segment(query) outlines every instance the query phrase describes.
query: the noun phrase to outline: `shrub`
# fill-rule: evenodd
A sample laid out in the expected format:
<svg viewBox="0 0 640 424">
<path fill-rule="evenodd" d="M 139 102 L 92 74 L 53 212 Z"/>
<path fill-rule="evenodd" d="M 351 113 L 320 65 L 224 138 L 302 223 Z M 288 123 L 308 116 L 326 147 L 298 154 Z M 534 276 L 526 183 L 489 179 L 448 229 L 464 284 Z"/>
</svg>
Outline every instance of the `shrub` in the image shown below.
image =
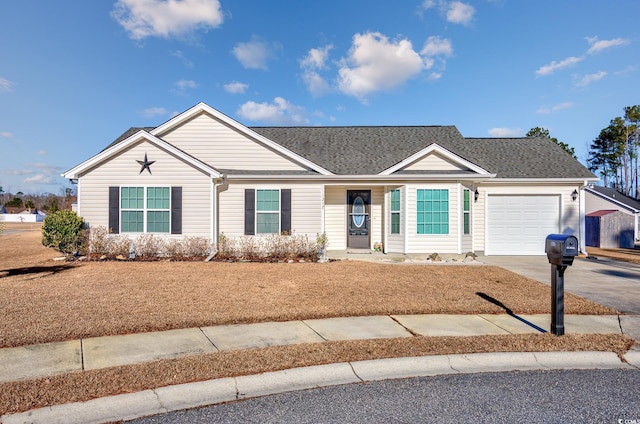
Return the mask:
<svg viewBox="0 0 640 424">
<path fill-rule="evenodd" d="M 139 235 L 134 242 L 134 248 L 136 256 L 140 256 L 146 258 L 158 257 L 162 255 L 164 250 L 165 242 L 163 238 L 159 236 L 149 233 Z"/>
<path fill-rule="evenodd" d="M 208 256 L 210 249 L 210 244 L 208 239 L 203 237 L 185 237 L 181 239 L 174 239 L 168 240 L 165 244 L 165 250 L 167 255 L 171 258 L 184 260 L 185 259 L 200 258 Z"/>
<path fill-rule="evenodd" d="M 217 246 L 216 260 L 235 260 L 266 261 L 270 262 L 290 260 L 295 260 L 316 261 L 319 259 L 320 245 L 317 241 L 310 241 L 307 235 L 290 235 L 276 234 L 263 237 L 246 237 L 246 236 L 230 239 L 223 234 L 220 234 Z"/>
<path fill-rule="evenodd" d="M 42 231 L 42 243 L 44 246 L 51 247 L 66 255 L 70 255 L 80 251 L 85 243 L 85 236 L 84 231 L 86 226 L 83 218 L 79 217 L 76 213 L 68 210 L 61 210 L 47 215 L 43 222 Z"/>
<path fill-rule="evenodd" d="M 106 255 L 110 253 L 110 245 L 109 232 L 107 228 L 103 226 L 94 226 L 89 229 L 88 246 L 88 253 L 92 255 Z"/>
</svg>

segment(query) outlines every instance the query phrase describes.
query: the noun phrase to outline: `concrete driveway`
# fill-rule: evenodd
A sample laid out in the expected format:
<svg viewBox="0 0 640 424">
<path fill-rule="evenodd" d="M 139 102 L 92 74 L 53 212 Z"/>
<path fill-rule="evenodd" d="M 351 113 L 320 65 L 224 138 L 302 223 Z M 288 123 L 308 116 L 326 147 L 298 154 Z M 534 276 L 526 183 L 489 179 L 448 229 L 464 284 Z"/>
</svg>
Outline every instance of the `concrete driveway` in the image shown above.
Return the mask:
<svg viewBox="0 0 640 424">
<path fill-rule="evenodd" d="M 636 340 L 640 340 L 640 265 L 603 258 L 594 259 L 576 258 L 573 265 L 565 271 L 565 291 L 616 309 L 626 315 L 620 317 L 623 330 Z M 542 282 L 550 285 L 551 277 L 551 267 L 546 256 L 484 256 L 477 259 L 488 265 L 495 265 L 519 274 Z"/>
<path fill-rule="evenodd" d="M 603 258 L 594 259 L 576 258 L 573 265 L 565 271 L 565 290 L 572 293 L 618 310 L 626 314 L 633 314 L 640 315 L 640 265 Z M 478 258 L 481 262 L 491 265 L 495 265 L 550 285 L 551 277 L 551 267 L 546 256 L 486 256 Z"/>
</svg>

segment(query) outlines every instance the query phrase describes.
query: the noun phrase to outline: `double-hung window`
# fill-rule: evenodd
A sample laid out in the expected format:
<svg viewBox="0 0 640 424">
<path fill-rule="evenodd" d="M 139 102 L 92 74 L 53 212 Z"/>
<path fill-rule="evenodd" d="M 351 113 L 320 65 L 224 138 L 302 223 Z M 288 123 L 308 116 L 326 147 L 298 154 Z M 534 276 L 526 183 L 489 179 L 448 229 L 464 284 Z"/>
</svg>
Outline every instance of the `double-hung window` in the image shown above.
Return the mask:
<svg viewBox="0 0 640 424">
<path fill-rule="evenodd" d="M 390 193 L 390 211 L 391 217 L 390 221 L 391 225 L 391 234 L 400 234 L 400 189 L 393 189 Z"/>
<path fill-rule="evenodd" d="M 256 234 L 271 234 L 280 232 L 280 189 L 258 189 L 256 192 Z"/>
<path fill-rule="evenodd" d="M 467 235 L 470 234 L 470 189 L 464 189 L 463 194 L 463 234 Z"/>
<path fill-rule="evenodd" d="M 133 232 L 170 233 L 170 187 L 121 187 L 120 197 L 121 225 L 122 232 Z"/>
<path fill-rule="evenodd" d="M 446 189 L 418 189 L 416 194 L 417 196 L 417 234 L 449 234 L 449 191 Z"/>
</svg>

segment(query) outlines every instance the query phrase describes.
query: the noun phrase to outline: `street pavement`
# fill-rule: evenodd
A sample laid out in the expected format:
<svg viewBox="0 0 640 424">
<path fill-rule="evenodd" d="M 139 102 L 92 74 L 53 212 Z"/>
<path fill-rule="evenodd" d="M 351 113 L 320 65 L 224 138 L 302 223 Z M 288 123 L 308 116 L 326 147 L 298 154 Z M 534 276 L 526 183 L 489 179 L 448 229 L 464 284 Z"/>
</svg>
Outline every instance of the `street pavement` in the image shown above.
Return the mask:
<svg viewBox="0 0 640 424">
<path fill-rule="evenodd" d="M 253 423 L 350 423 L 354 424 L 387 423 L 626 423 L 640 423 L 640 387 L 637 383 L 640 379 L 640 370 L 559 370 L 555 371 L 528 371 L 470 374 L 451 374 L 439 376 L 398 379 L 327 387 L 262 397 L 208 407 L 192 409 L 134 420 L 131 424 Z"/>
</svg>

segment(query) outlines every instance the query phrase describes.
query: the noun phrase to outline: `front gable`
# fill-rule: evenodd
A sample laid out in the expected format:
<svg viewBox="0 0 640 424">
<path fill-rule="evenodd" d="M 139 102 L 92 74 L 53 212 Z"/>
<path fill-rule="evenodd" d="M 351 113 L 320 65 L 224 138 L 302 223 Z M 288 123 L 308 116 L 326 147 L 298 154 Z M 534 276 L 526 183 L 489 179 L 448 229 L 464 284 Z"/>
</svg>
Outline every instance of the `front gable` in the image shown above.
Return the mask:
<svg viewBox="0 0 640 424">
<path fill-rule="evenodd" d="M 140 166 L 135 163 L 146 158 L 140 154 L 144 151 L 151 150 L 165 157 L 164 163 L 157 165 L 165 168 L 175 170 L 176 166 L 185 165 L 213 179 L 219 178 L 223 175 L 215 169 L 172 145 L 152 135 L 145 131 L 141 130 L 122 141 L 109 147 L 91 158 L 61 175 L 71 181 L 96 170 L 108 173 L 135 173 Z M 147 158 L 154 161 L 153 157 Z M 120 165 L 126 163 L 126 166 Z"/>
<path fill-rule="evenodd" d="M 403 173 L 429 172 L 434 173 L 454 173 L 469 174 L 469 173 L 487 176 L 492 175 L 488 171 L 457 155 L 435 143 L 433 143 L 424 149 L 414 154 L 393 166 L 380 173 L 379 175 L 389 175 Z"/>
<path fill-rule="evenodd" d="M 311 171 L 326 175 L 330 173 L 307 159 L 292 152 L 280 145 L 258 134 L 234 120 L 203 103 L 201 103 L 151 131 L 151 133 L 217 169 L 228 171 L 303 171 Z"/>
</svg>

